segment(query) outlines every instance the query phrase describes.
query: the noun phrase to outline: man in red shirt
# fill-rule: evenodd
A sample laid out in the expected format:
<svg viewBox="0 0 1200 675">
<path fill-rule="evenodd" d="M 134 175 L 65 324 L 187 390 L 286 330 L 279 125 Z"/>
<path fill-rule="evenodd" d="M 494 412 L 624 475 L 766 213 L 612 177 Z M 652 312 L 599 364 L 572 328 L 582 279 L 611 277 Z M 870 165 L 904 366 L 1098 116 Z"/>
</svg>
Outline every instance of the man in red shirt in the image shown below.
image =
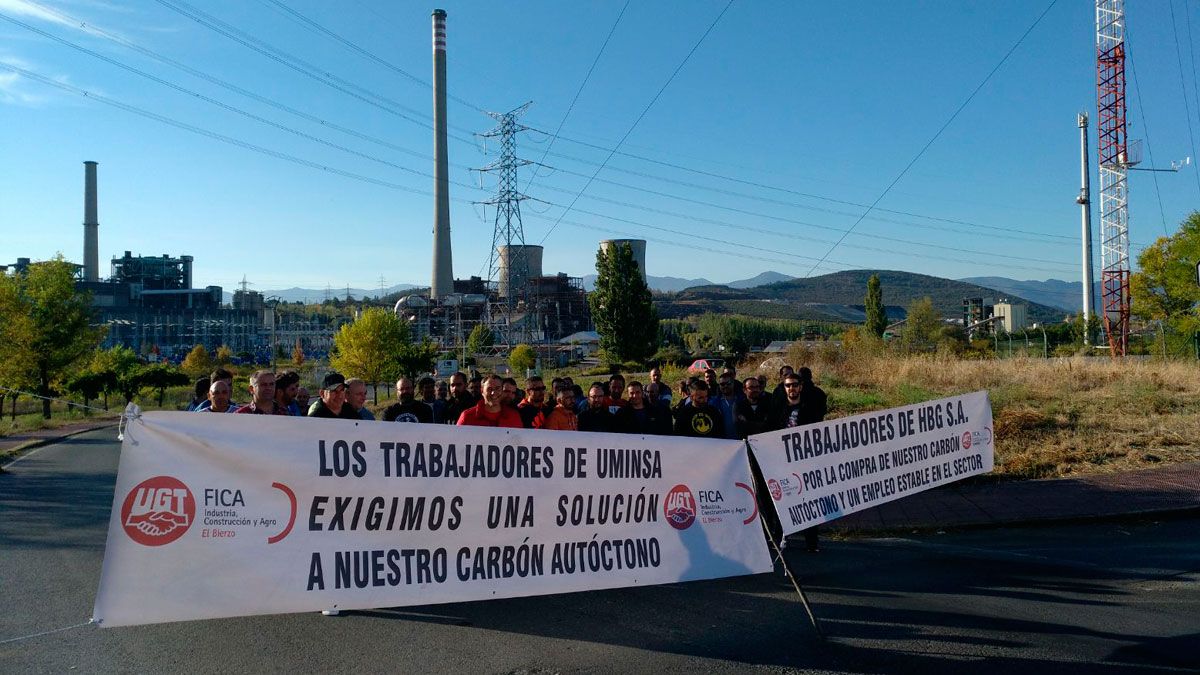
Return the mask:
<svg viewBox="0 0 1200 675">
<path fill-rule="evenodd" d="M 240 408 L 235 413 L 240 414 L 290 415 L 287 409 L 278 403 L 275 398 L 276 388 L 276 376 L 271 370 L 259 370 L 250 377 L 250 389 L 254 398 L 251 403 Z"/>
<path fill-rule="evenodd" d="M 457 424 L 461 426 L 485 426 L 523 429 L 522 420 L 516 408 L 502 405 L 502 382 L 500 378 L 494 375 L 489 375 L 482 383 L 482 399 L 473 407 L 463 411 L 458 420 Z"/>
</svg>

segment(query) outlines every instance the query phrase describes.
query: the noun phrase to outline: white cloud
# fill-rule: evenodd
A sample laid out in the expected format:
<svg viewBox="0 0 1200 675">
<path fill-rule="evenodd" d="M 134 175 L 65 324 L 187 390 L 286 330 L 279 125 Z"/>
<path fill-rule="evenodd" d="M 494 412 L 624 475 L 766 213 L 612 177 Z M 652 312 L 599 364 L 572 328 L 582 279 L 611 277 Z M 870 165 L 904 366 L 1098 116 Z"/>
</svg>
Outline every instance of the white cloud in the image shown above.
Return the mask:
<svg viewBox="0 0 1200 675">
<path fill-rule="evenodd" d="M 45 96 L 28 91 L 29 83 L 18 73 L 0 70 L 0 104 L 33 106 L 37 106 L 44 103 L 49 99 Z M 10 59 L 0 59 L 6 61 Z"/>
<path fill-rule="evenodd" d="M 66 26 L 77 27 L 64 19 L 54 14 L 23 0 L 0 0 L 0 11 L 9 14 L 21 17 L 34 18 L 44 21 Z"/>
</svg>

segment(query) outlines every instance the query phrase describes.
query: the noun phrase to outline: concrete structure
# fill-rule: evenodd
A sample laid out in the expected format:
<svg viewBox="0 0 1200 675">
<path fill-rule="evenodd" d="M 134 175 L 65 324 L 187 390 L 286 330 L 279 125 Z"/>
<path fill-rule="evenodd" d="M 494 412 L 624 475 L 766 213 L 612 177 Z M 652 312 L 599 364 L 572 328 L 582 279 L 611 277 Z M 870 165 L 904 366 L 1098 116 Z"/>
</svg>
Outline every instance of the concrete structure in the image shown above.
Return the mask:
<svg viewBox="0 0 1200 675">
<path fill-rule="evenodd" d="M 1091 229 L 1090 184 L 1087 138 L 1088 117 L 1086 113 L 1078 113 L 1077 124 L 1080 131 L 1081 155 L 1081 191 L 1075 201 L 1081 206 L 1082 254 L 1082 272 L 1083 298 L 1082 309 L 1085 328 L 1083 338 L 1084 345 L 1090 345 L 1090 331 L 1086 328 L 1089 326 L 1094 307 L 1093 297 L 1093 266 Z"/>
<path fill-rule="evenodd" d="M 530 280 L 542 276 L 542 263 L 544 248 L 539 245 L 498 246 L 498 275 L 497 292 L 501 300 L 510 297 L 510 290 L 514 297 L 520 298 L 522 290 L 526 287 Z"/>
<path fill-rule="evenodd" d="M 97 162 L 93 161 L 85 161 L 85 182 L 84 225 L 83 277 L 86 282 L 95 282 L 99 281 L 98 260 L 98 225 Z"/>
<path fill-rule="evenodd" d="M 452 266 L 450 223 L 446 107 L 446 58 L 445 11 L 438 9 L 432 13 L 433 33 L 433 111 L 434 133 L 434 199 L 435 205 L 433 236 L 433 264 L 430 297 L 437 300 L 452 292 L 454 284 Z"/>
<path fill-rule="evenodd" d="M 643 281 L 646 280 L 646 241 L 638 239 L 612 239 L 600 241 L 600 247 L 606 254 L 610 252 L 613 246 L 623 244 L 628 244 L 631 246 L 634 259 L 637 262 Z"/>
<path fill-rule="evenodd" d="M 1014 303 L 1005 299 L 995 303 L 992 315 L 1001 319 L 996 322 L 1005 332 L 1012 333 L 1023 330 L 1028 327 L 1027 305 Z"/>
</svg>

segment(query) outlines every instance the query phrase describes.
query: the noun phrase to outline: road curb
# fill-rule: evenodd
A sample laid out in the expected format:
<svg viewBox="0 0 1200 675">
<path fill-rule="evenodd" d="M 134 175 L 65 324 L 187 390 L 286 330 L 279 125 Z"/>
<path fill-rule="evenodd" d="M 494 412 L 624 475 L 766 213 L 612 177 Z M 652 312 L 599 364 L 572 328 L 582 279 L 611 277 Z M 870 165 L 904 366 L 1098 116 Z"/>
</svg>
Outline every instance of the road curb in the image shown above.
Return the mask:
<svg viewBox="0 0 1200 675">
<path fill-rule="evenodd" d="M 931 524 L 877 528 L 841 528 L 831 523 L 822 529 L 822 535 L 850 538 L 888 536 L 900 534 L 950 532 L 978 530 L 991 530 L 1009 527 L 1035 527 L 1093 523 L 1133 521 L 1154 517 L 1169 519 L 1200 515 L 1200 505 L 1190 506 L 1135 510 L 1120 513 L 1061 516 L 1050 516 L 1043 518 L 939 525 Z M 798 533 L 790 536 L 799 537 Z"/>
<path fill-rule="evenodd" d="M 5 461 L 0 466 L 0 472 L 3 472 L 5 468 L 25 456 L 29 451 L 81 434 L 119 425 L 119 418 L 107 423 L 100 424 L 58 435 L 34 439 L 27 441 L 1 453 L 0 454 Z"/>
</svg>

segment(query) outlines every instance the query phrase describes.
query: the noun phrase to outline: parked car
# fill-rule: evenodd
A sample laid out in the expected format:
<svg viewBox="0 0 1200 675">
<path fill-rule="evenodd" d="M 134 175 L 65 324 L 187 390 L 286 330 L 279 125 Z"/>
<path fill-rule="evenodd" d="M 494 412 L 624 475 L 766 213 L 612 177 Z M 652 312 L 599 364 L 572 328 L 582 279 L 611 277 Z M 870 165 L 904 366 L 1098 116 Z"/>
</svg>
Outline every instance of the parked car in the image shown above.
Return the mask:
<svg viewBox="0 0 1200 675">
<path fill-rule="evenodd" d="M 723 367 L 725 363 L 724 359 L 712 358 L 697 359 L 688 367 L 687 371 L 691 374 L 703 374 L 707 369 L 719 370 Z"/>
</svg>

